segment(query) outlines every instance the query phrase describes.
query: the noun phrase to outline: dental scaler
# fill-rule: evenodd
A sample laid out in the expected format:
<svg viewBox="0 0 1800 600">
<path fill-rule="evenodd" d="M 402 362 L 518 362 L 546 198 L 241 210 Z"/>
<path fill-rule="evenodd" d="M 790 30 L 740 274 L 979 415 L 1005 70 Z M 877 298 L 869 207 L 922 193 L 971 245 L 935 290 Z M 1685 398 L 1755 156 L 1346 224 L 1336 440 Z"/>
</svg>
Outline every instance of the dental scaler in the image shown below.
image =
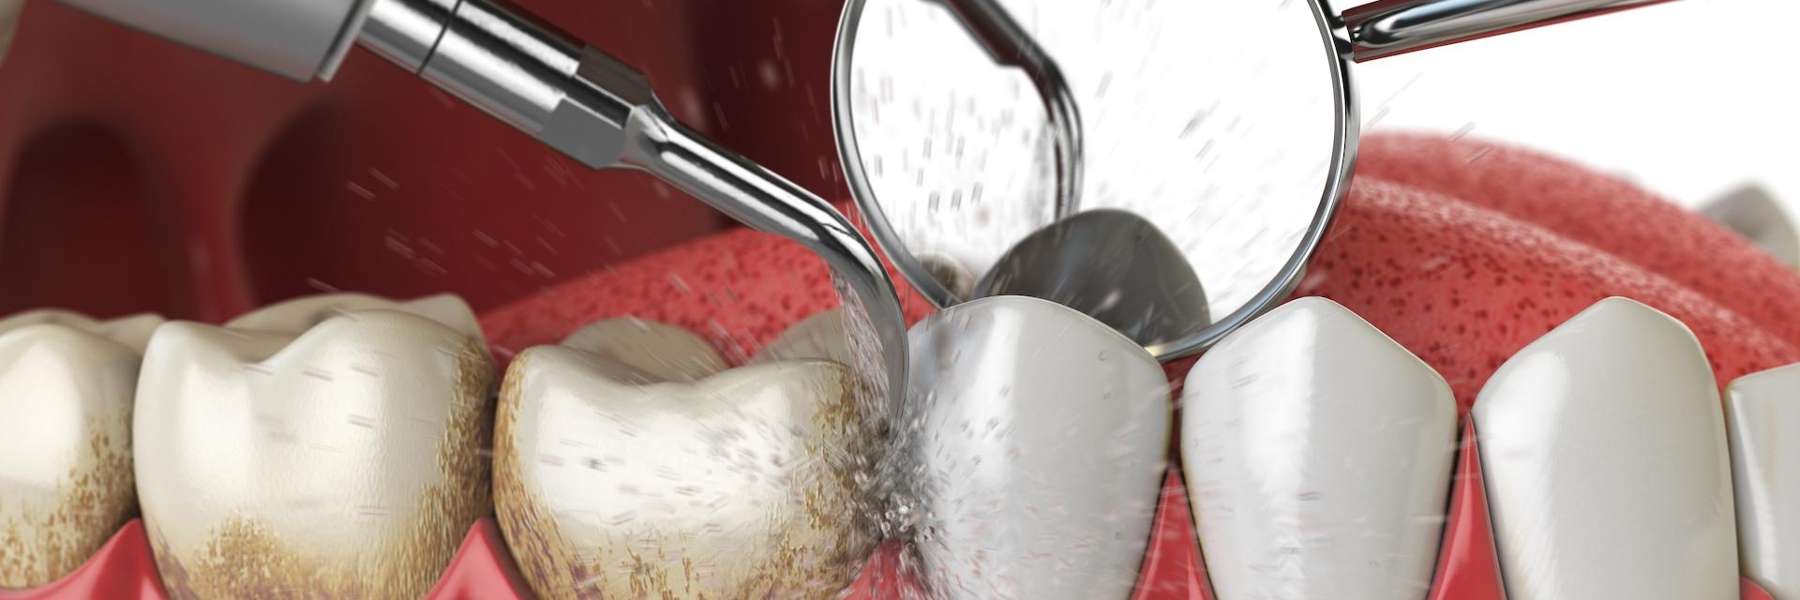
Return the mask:
<svg viewBox="0 0 1800 600">
<path fill-rule="evenodd" d="M 300 81 L 329 80 L 354 44 L 362 46 L 531 135 L 592 169 L 627 167 L 646 170 L 750 227 L 793 239 L 824 258 L 843 281 L 845 303 L 865 309 L 882 356 L 870 360 L 884 370 L 888 399 L 903 399 L 907 368 L 906 331 L 895 289 L 872 248 L 841 214 L 819 197 L 703 137 L 676 121 L 658 100 L 645 77 L 630 66 L 514 11 L 485 0 L 64 0 L 68 5 Z"/>
</svg>

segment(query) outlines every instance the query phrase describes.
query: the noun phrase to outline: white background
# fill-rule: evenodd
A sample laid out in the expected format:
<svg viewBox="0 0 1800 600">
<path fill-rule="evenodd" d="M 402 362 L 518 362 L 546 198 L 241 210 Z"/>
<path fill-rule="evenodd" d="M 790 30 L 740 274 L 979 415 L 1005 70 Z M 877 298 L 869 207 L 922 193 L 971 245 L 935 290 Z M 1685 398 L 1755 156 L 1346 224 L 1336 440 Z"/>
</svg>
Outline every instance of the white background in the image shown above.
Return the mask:
<svg viewBox="0 0 1800 600">
<path fill-rule="evenodd" d="M 1355 73 L 1362 96 L 1365 130 L 1469 131 L 1471 136 L 1517 143 L 1570 158 L 1598 169 L 1624 175 L 1684 205 L 1696 206 L 1742 183 L 1759 182 L 1792 211 L 1800 210 L 1800 56 L 1794 40 L 1800 35 L 1800 0 L 1682 0 L 1660 5 L 1363 63 Z"/>
</svg>

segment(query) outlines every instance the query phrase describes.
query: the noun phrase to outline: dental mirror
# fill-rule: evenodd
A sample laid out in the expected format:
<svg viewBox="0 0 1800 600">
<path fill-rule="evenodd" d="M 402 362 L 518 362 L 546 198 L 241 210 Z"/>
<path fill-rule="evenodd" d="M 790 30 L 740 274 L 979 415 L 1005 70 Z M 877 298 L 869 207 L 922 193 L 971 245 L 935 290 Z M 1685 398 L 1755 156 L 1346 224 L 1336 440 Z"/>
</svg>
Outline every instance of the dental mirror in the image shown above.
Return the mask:
<svg viewBox="0 0 1800 600">
<path fill-rule="evenodd" d="M 996 59 L 960 10 L 944 0 L 850 0 L 843 13 L 833 66 L 833 107 L 839 150 L 853 195 L 878 242 L 908 280 L 937 306 L 949 306 L 990 293 L 1021 293 L 1064 302 L 1132 336 L 1163 360 L 1194 354 L 1280 301 L 1295 287 L 1348 187 L 1360 131 L 1349 63 L 1549 23 L 1651 4 L 1665 0 L 1380 0 L 1339 15 L 1323 0 L 1056 1 L 992 0 L 1053 62 L 1079 115 L 1077 133 L 1059 133 L 1058 102 L 1027 66 Z M 1138 248 L 1105 239 L 1143 239 L 1146 226 L 1160 242 Z M 1079 189 L 1059 195 L 1057 186 L 1072 181 Z M 1084 220 L 1076 209 L 1107 214 Z"/>
</svg>

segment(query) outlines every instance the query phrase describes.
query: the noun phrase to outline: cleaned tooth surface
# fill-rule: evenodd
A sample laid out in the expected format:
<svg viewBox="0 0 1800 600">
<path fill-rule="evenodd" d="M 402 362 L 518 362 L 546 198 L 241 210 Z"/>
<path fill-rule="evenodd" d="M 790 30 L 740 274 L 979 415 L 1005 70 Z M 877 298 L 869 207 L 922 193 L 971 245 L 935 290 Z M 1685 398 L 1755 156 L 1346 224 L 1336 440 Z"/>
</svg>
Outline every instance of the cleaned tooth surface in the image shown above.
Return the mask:
<svg viewBox="0 0 1800 600">
<path fill-rule="evenodd" d="M 148 315 L 101 322 L 71 312 L 43 310 L 0 319 L 0 588 L 29 588 L 51 583 L 77 568 L 136 512 L 136 496 L 132 473 L 131 428 L 133 397 L 145 337 L 162 319 Z"/>
<path fill-rule="evenodd" d="M 1730 439 L 1740 546 L 1744 575 L 1762 585 L 1777 598 L 1800 598 L 1800 442 L 1795 441 L 1800 434 L 1800 363 L 1737 378 L 1727 388 L 1727 422 Z"/>
<path fill-rule="evenodd" d="M 1157 361 L 1136 343 L 1086 315 L 1048 301 L 1014 296 L 983 298 L 949 308 L 917 324 L 910 333 L 912 363 L 904 431 L 916 487 L 903 510 L 920 515 L 917 534 L 924 579 L 931 593 L 937 598 L 1099 599 L 1128 597 L 1138 575 L 1167 466 L 1171 411 L 1167 380 Z"/>
<path fill-rule="evenodd" d="M 1497 370 L 1478 396 L 1473 411 L 1506 592 L 1514 600 L 1582 598 L 1691 599 L 1736 599 L 1738 592 L 1737 546 L 1726 434 L 1716 385 L 1705 354 L 1691 332 L 1681 322 L 1635 301 L 1616 297 L 1600 301 L 1521 350 Z"/>
<path fill-rule="evenodd" d="M 296 597 L 419 598 L 431 588 L 472 522 L 488 511 L 493 369 L 480 337 L 448 325 L 401 310 L 364 307 L 310 321 L 302 315 L 267 315 L 304 331 L 284 334 L 274 326 L 243 330 L 172 321 L 157 331 L 147 350 L 137 392 L 134 447 L 140 503 L 164 587 L 175 598 Z"/>
<path fill-rule="evenodd" d="M 1337 598 L 1346 599 L 1424 598 L 1429 588 L 1444 519 L 1456 441 L 1456 407 L 1449 386 L 1433 369 L 1348 309 L 1323 298 L 1301 298 L 1278 307 L 1229 336 L 1196 362 L 1184 384 L 1182 422 L 1183 469 L 1206 567 L 1220 600 Z"/>
<path fill-rule="evenodd" d="M 503 386 L 496 432 L 496 504 L 501 526 L 529 584 L 545 597 L 815 598 L 835 596 L 853 580 L 877 541 L 873 520 L 877 511 L 861 483 L 879 439 L 866 415 L 872 406 L 856 396 L 858 378 L 843 364 L 822 360 L 782 360 L 720 371 L 724 362 L 704 341 L 673 326 L 617 318 L 597 323 L 571 335 L 564 345 L 529 348 L 513 361 Z"/>
</svg>

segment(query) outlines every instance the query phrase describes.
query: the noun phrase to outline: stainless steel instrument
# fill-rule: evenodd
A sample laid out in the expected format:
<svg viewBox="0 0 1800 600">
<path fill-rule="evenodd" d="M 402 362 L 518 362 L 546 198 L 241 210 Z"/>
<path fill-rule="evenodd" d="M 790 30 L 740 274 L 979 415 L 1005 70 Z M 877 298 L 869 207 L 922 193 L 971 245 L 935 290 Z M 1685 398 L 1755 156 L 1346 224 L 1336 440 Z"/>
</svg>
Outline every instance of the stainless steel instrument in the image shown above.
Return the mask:
<svg viewBox="0 0 1800 600">
<path fill-rule="evenodd" d="M 942 307 L 985 293 L 1027 293 L 1067 302 L 1130 334 L 1163 359 L 1193 354 L 1270 307 L 1295 287 L 1348 185 L 1358 134 L 1357 104 L 1350 82 L 1350 63 L 1542 24 L 1658 3 L 1665 0 L 1382 0 L 1338 15 L 1324 0 L 1207 0 L 1121 3 L 1098 0 L 849 0 L 840 25 L 834 62 L 834 113 L 840 150 L 852 190 L 883 248 L 916 287 Z M 490 0 L 61 0 L 102 16 L 293 78 L 328 80 L 352 45 L 363 46 L 593 168 L 627 167 L 648 171 L 751 227 L 795 239 L 823 257 L 845 282 L 846 302 L 866 312 L 890 399 L 903 399 L 907 368 L 906 333 L 895 291 L 873 249 L 829 203 L 676 122 L 634 68 Z"/>
<path fill-rule="evenodd" d="M 1667 0 L 1380 0 L 1338 14 L 1326 0 L 1204 0 L 1145 2 L 1003 0 L 999 2 L 1055 61 L 1080 112 L 1080 209 L 1121 211 L 1140 217 L 1135 222 L 1120 216 L 1070 223 L 1048 183 L 1061 168 L 1054 122 L 1024 78 L 981 60 L 980 46 L 961 40 L 952 14 L 920 0 L 849 0 L 839 28 L 833 78 L 834 115 L 842 161 L 855 197 L 881 247 L 919 291 L 943 307 L 996 291 L 976 284 L 1003 269 L 1028 286 L 1004 290 L 1045 297 L 1086 311 L 1133 337 L 1162 359 L 1193 355 L 1286 297 L 1298 283 L 1348 186 L 1360 131 L 1350 63 L 1551 23 L 1658 3 Z M 1129 235 L 1146 222 L 1159 229 L 1169 244 L 1094 244 L 1093 240 Z M 1062 243 L 1081 244 L 1082 251 L 1047 252 Z"/>
</svg>

